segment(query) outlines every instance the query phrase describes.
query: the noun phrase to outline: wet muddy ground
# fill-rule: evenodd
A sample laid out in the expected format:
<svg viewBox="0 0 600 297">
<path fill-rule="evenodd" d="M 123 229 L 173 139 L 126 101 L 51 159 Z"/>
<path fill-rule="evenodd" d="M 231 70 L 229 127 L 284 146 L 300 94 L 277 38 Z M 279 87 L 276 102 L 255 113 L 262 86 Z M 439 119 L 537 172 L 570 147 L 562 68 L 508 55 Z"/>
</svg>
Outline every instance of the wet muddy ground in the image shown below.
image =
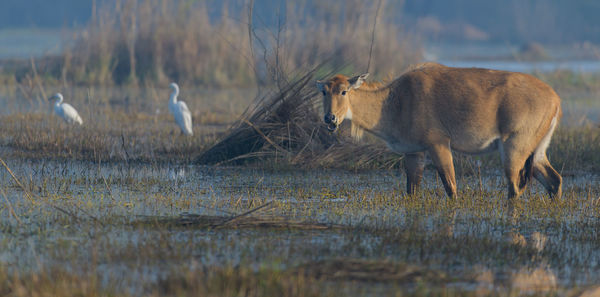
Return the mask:
<svg viewBox="0 0 600 297">
<path fill-rule="evenodd" d="M 96 272 L 105 283 L 135 294 L 143 294 L 148 284 L 166 278 L 176 270 L 222 267 L 244 267 L 256 270 L 293 271 L 300 269 L 309 275 L 332 281 L 364 282 L 361 292 L 389 292 L 402 288 L 409 290 L 419 283 L 471 292 L 484 289 L 493 292 L 520 290 L 542 292 L 584 287 L 600 282 L 600 176 L 587 173 L 565 175 L 563 199 L 551 201 L 536 182 L 512 208 L 506 205 L 504 178 L 498 173 L 490 172 L 480 176 L 459 177 L 460 197 L 454 201 L 447 199 L 433 172 L 428 172 L 423 190 L 413 197 L 404 195 L 404 176 L 396 171 L 283 170 L 231 167 L 222 168 L 160 164 L 156 165 L 12 159 L 6 163 L 18 176 L 23 190 L 3 168 L 0 178 L 3 200 L 1 209 L 0 260 L 9 271 L 34 271 L 56 267 L 77 273 Z M 235 216 L 254 210 L 241 218 Z"/>
</svg>

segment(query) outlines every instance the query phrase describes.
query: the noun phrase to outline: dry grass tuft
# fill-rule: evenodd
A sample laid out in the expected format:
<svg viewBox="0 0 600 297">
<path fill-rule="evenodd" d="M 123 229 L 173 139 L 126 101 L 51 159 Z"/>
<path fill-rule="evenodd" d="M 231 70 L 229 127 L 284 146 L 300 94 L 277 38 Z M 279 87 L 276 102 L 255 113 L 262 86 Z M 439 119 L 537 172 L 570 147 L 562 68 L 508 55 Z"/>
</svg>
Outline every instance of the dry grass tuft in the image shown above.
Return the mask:
<svg viewBox="0 0 600 297">
<path fill-rule="evenodd" d="M 38 273 L 32 273 L 20 275 L 17 273 L 10 275 L 6 269 L 0 266 L 0 294 L 4 296 L 24 297 L 29 296 L 47 297 L 58 296 L 70 297 L 71 296 L 115 296 L 116 294 L 109 288 L 102 286 L 100 278 L 96 275 L 82 275 L 71 273 L 58 269 L 48 270 Z M 130 296 L 128 294 L 120 295 L 123 296 Z"/>
<path fill-rule="evenodd" d="M 298 269 L 306 274 L 314 277 L 318 279 L 334 280 L 339 281 L 343 280 L 350 281 L 386 282 L 391 281 L 398 283 L 420 283 L 418 282 L 434 283 L 447 281 L 448 277 L 442 272 L 431 270 L 424 268 L 406 264 L 383 261 L 372 261 L 360 259 L 338 259 L 334 260 L 328 260 L 302 265 Z"/>
<path fill-rule="evenodd" d="M 209 133 L 202 134 L 192 137 L 181 136 L 177 128 L 166 115 L 157 120 L 155 116 L 142 113 L 128 114 L 121 112 L 111 112 L 107 110 L 95 117 L 85 118 L 82 126 L 75 126 L 67 125 L 55 116 L 40 113 L 20 114 L 11 115 L 0 118 L 0 146 L 9 150 L 11 156 L 36 159 L 48 158 L 88 160 L 97 162 L 102 161 L 123 161 L 127 162 L 138 161 L 150 162 L 180 160 L 188 162 L 196 156 L 198 151 L 213 141 L 215 137 Z"/>
<path fill-rule="evenodd" d="M 261 160 L 270 159 L 283 164 L 306 167 L 341 167 L 351 163 L 353 167 L 392 167 L 397 164 L 399 157 L 389 151 L 380 144 L 369 142 L 358 144 L 352 141 L 347 131 L 342 134 L 331 134 L 323 125 L 319 111 L 321 99 L 314 84 L 315 74 L 320 68 L 315 68 L 282 87 L 279 91 L 273 92 L 259 99 L 232 127 L 226 136 L 205 152 L 197 159 L 197 163 L 206 164 L 242 163 L 251 160 Z"/>
<path fill-rule="evenodd" d="M 285 216 L 273 215 L 249 216 L 234 220 L 230 222 L 231 218 L 226 216 L 217 216 L 188 214 L 184 214 L 177 217 L 149 217 L 132 223 L 135 225 L 148 225 L 171 226 L 200 229 L 206 228 L 210 229 L 214 228 L 243 229 L 249 228 L 272 229 L 316 230 L 340 229 L 345 227 L 339 225 L 320 223 L 315 223 L 308 221 L 293 220 Z"/>
<path fill-rule="evenodd" d="M 167 278 L 158 282 L 155 296 L 246 296 L 250 297 L 257 296 L 280 296 L 284 297 L 299 296 L 339 296 L 334 288 L 325 287 L 321 282 L 305 277 L 300 274 L 293 274 L 261 269 L 257 272 L 247 268 L 233 268 L 203 267 L 199 269 L 192 269 Z"/>
<path fill-rule="evenodd" d="M 315 68 L 291 82 L 281 87 L 279 91 L 271 93 L 258 99 L 257 103 L 250 107 L 232 127 L 226 136 L 205 152 L 197 159 L 197 163 L 206 164 L 239 162 L 260 157 L 280 155 L 293 163 L 305 151 L 313 152 L 322 151 L 333 144 L 335 139 L 329 136 L 325 128 L 321 125 L 316 108 L 317 91 L 313 84 Z"/>
</svg>

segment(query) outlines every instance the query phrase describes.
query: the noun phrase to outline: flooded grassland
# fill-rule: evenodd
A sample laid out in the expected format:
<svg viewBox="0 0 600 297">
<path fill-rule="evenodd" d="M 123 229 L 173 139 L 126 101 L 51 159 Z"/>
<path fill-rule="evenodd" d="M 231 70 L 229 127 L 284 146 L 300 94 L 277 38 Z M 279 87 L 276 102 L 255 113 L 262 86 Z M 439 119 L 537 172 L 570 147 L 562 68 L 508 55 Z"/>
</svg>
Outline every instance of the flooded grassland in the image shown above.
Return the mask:
<svg viewBox="0 0 600 297">
<path fill-rule="evenodd" d="M 224 279 L 242 273 L 255 273 L 297 281 L 306 278 L 324 287 L 339 282 L 359 287 L 356 295 L 401 289 L 415 293 L 425 289 L 430 293 L 454 291 L 473 294 L 482 290 L 503 295 L 512 291 L 566 292 L 600 283 L 600 243 L 598 231 L 600 219 L 600 177 L 589 174 L 566 176 L 563 199 L 553 201 L 547 198 L 537 184 L 512 208 L 507 206 L 503 176 L 492 173 L 480 177 L 466 176 L 459 180 L 461 190 L 458 200 L 447 200 L 433 173 L 427 174 L 424 190 L 413 196 L 405 196 L 400 174 L 388 171 L 351 172 L 339 170 L 272 170 L 232 167 L 219 168 L 162 164 L 156 165 L 67 161 L 9 161 L 12 171 L 21 174 L 20 187 L 6 171 L 0 175 L 3 187 L 2 230 L 0 241 L 2 269 L 7 276 L 7 289 L 11 290 L 12 277 L 51 273 L 47 278 L 65 274 L 104 284 L 100 288 L 133 294 L 174 293 L 163 282 L 168 279 L 186 280 L 203 274 Z M 240 217 L 235 216 L 252 210 L 256 211 Z M 214 290 L 206 283 L 204 290 Z"/>
<path fill-rule="evenodd" d="M 454 201 L 447 198 L 434 171 L 428 165 L 423 189 L 414 196 L 405 195 L 405 175 L 397 169 L 299 169 L 270 162 L 237 167 L 190 165 L 198 154 L 212 144 L 252 101 L 254 91 L 209 92 L 182 88 L 181 99 L 186 101 L 194 116 L 194 137 L 181 136 L 166 108 L 167 89 L 120 90 L 64 89 L 65 101 L 79 109 L 84 121 L 83 127 L 69 127 L 49 112 L 49 104 L 38 95 L 27 97 L 25 91 L 4 86 L 0 101 L 7 107 L 0 116 L 0 154 L 8 167 L 0 166 L 0 292 L 14 296 L 136 295 L 171 296 L 334 296 L 423 295 L 468 296 L 537 294 L 542 295 L 576 296 L 600 283 L 600 199 L 598 101 L 594 94 L 566 99 L 564 125 L 557 133 L 549 150 L 551 161 L 564 177 L 563 198 L 550 200 L 535 180 L 515 205 L 507 205 L 505 181 L 495 156 L 457 161 L 476 166 L 474 170 L 462 170 L 458 177 L 459 195 Z"/>
</svg>

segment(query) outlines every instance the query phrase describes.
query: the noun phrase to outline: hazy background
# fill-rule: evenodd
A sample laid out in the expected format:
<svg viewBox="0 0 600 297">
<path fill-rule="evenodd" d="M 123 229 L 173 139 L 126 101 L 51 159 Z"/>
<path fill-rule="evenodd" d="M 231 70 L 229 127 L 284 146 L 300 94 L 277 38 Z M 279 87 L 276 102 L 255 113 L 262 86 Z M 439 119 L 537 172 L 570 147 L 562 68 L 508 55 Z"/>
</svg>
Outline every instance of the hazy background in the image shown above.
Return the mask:
<svg viewBox="0 0 600 297">
<path fill-rule="evenodd" d="M 77 83 L 123 84 L 144 81 L 164 83 L 170 79 L 185 80 L 204 85 L 245 85 L 277 76 L 277 71 L 288 72 L 305 65 L 313 65 L 340 49 L 338 65 L 349 62 L 352 67 L 349 72 L 364 71 L 370 49 L 372 24 L 376 17 L 378 22 L 373 50 L 374 71 L 382 76 L 399 73 L 409 64 L 424 61 L 436 61 L 450 66 L 490 68 L 525 72 L 567 70 L 577 72 L 600 73 L 600 1 L 588 0 L 441 0 L 382 1 L 381 14 L 376 13 L 377 1 L 341 0 L 306 0 L 296 1 L 274 0 L 176 0 L 172 1 L 156 0 L 5 0 L 0 2 L 0 59 L 27 59 L 31 57 L 59 57 L 51 62 L 38 64 L 40 71 L 53 77 Z M 247 28 L 249 7 L 253 3 L 252 22 L 256 40 L 248 40 Z M 0 62 L 0 68 L 16 74 L 16 80 L 21 81 L 24 72 Z M 281 66 L 280 70 L 267 69 L 269 63 Z M 255 65 L 247 65 L 251 59 Z"/>
<path fill-rule="evenodd" d="M 428 40 L 440 40 L 453 41 L 476 40 L 494 42 L 523 42 L 534 41 L 544 43 L 557 44 L 581 42 L 598 42 L 600 38 L 600 2 L 592 0 L 412 0 L 410 1 L 388 1 L 386 9 L 397 16 L 397 21 L 409 29 L 422 34 Z M 93 0 L 5 0 L 0 2 L 0 29 L 23 28 L 56 29 L 77 27 L 85 24 L 90 20 Z M 276 21 L 276 12 L 281 7 L 285 7 L 286 0 L 259 0 L 254 2 L 256 15 L 267 25 L 274 25 Z M 209 0 L 211 17 L 221 13 L 220 7 L 225 3 L 234 16 L 249 1 L 235 0 L 220 1 Z M 307 1 L 319 9 L 327 9 L 325 6 L 352 5 L 352 1 Z M 96 0 L 97 5 L 116 2 L 118 0 Z M 184 2 L 200 2 L 194 0 Z"/>
</svg>

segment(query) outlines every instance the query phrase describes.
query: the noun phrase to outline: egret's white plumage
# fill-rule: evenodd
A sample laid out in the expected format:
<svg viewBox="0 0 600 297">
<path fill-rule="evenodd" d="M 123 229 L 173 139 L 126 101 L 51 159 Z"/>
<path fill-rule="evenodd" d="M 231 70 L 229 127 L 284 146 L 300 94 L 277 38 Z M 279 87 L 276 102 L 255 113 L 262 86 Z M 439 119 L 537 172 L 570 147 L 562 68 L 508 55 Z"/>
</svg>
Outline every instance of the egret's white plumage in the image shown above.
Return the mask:
<svg viewBox="0 0 600 297">
<path fill-rule="evenodd" d="M 83 123 L 82 119 L 76 110 L 71 105 L 67 103 L 63 103 L 63 97 L 61 93 L 57 93 L 48 100 L 57 100 L 54 104 L 54 112 L 59 116 L 66 122 L 70 124 L 76 123 L 80 125 Z"/>
<path fill-rule="evenodd" d="M 171 83 L 170 87 L 173 91 L 170 97 L 169 106 L 169 110 L 173 115 L 177 124 L 178 124 L 181 129 L 182 133 L 186 135 L 193 135 L 192 126 L 192 120 L 191 113 L 187 106 L 185 102 L 176 100 L 179 93 L 179 86 L 175 83 Z"/>
</svg>

